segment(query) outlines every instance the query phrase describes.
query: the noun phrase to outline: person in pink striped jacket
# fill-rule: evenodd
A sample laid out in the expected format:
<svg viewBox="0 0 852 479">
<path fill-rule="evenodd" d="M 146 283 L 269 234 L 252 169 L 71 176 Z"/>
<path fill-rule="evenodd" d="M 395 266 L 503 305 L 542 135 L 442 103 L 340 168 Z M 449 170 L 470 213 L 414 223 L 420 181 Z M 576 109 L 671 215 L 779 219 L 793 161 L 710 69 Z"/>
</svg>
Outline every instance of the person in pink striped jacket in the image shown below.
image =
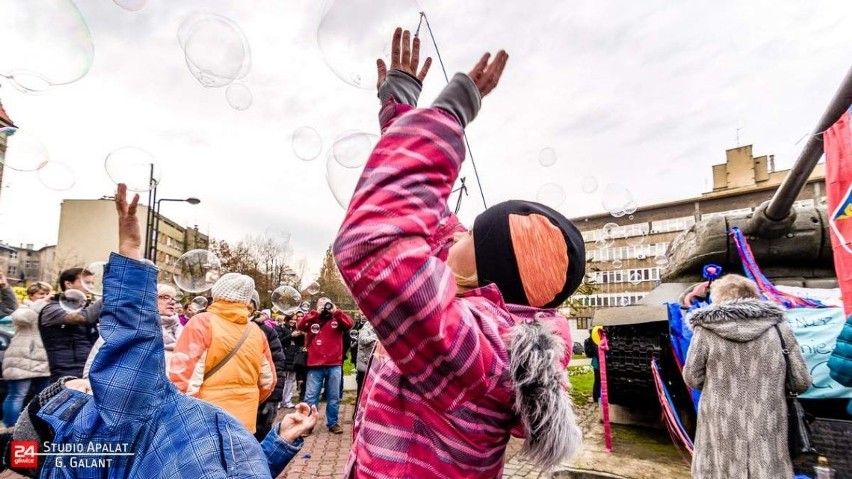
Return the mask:
<svg viewBox="0 0 852 479">
<path fill-rule="evenodd" d="M 556 310 L 578 286 L 584 275 L 585 252 L 582 237 L 573 224 L 551 208 L 527 201 L 508 201 L 489 208 L 476 218 L 472 231 L 466 231 L 446 205 L 464 158 L 463 128 L 477 115 L 482 99 L 495 88 L 509 56 L 501 50 L 492 61 L 486 53 L 469 74 L 456 74 L 428 110 L 415 108 L 431 59 L 427 59 L 419 72 L 419 39 L 397 29 L 393 37 L 391 69 L 378 60 L 381 138 L 364 169 L 334 246 L 335 258 L 345 282 L 380 338 L 365 380 L 355 420 L 354 439 L 345 476 L 361 478 L 494 478 L 502 475 L 506 445 L 511 435 L 525 438 L 523 453 L 540 468 L 551 468 L 576 452 L 583 442 L 570 399 L 565 368 L 570 360 L 572 342 L 567 322 Z"/>
</svg>

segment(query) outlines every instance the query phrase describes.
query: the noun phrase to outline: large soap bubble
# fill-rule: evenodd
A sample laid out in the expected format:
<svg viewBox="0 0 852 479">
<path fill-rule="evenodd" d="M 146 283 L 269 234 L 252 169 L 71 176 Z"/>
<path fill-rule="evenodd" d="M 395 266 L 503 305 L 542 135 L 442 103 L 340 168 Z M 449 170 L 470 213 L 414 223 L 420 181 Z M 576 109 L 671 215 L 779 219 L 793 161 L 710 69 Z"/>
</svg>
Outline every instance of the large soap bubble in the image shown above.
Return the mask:
<svg viewBox="0 0 852 479">
<path fill-rule="evenodd" d="M 293 150 L 297 157 L 305 161 L 310 161 L 318 157 L 322 149 L 322 140 L 320 135 L 315 129 L 308 126 L 303 126 L 296 129 L 292 136 L 292 144 Z"/>
<path fill-rule="evenodd" d="M 80 79 L 90 71 L 94 56 L 94 46 L 88 26 L 72 0 L 3 0 L 0 15 L 0 45 L 4 46 L 0 59 L 0 76 L 7 78 L 14 87 L 26 93 L 42 93 L 51 86 L 68 84 Z"/>
<path fill-rule="evenodd" d="M 248 41 L 239 26 L 230 19 L 211 13 L 194 12 L 185 17 L 178 30 L 178 39 L 184 51 L 187 66 L 194 77 L 205 87 L 222 87 L 246 76 L 251 69 L 251 54 Z"/>
<path fill-rule="evenodd" d="M 360 168 L 365 165 L 379 139 L 378 135 L 357 131 L 347 131 L 335 140 L 332 146 L 332 154 L 337 162 L 342 166 L 349 168 Z"/>
<path fill-rule="evenodd" d="M 355 168 L 343 166 L 340 162 L 335 159 L 334 150 L 332 147 L 328 153 L 326 163 L 326 179 L 330 189 L 335 199 L 342 208 L 347 209 L 362 172 L 362 168 Z M 360 162 L 357 156 L 353 157 L 346 157 L 349 164 L 356 164 Z M 377 136 L 364 133 L 363 135 L 371 135 L 371 141 L 377 141 Z M 362 161 L 366 162 L 366 158 Z"/>
<path fill-rule="evenodd" d="M 37 170 L 37 176 L 41 184 L 47 188 L 56 191 L 64 191 L 70 189 L 75 185 L 76 181 L 75 175 L 72 169 L 67 165 L 63 163 L 54 161 L 49 161 Z"/>
<path fill-rule="evenodd" d="M 23 130 L 13 127 L 0 128 L 0 145 L 5 144 L 6 148 L 3 165 L 10 169 L 18 171 L 34 171 L 46 165 L 49 160 L 48 151 L 42 142 L 36 137 Z"/>
<path fill-rule="evenodd" d="M 601 197 L 602 205 L 613 217 L 620 217 L 626 215 L 631 208 L 634 213 L 636 209 L 632 193 L 624 186 L 617 184 L 607 184 L 602 192 Z"/>
<path fill-rule="evenodd" d="M 182 290 L 193 293 L 199 293 L 211 289 L 220 276 L 221 263 L 218 257 L 210 251 L 197 249 L 186 252 L 178 259 L 175 265 L 174 282 Z"/>
<path fill-rule="evenodd" d="M 389 61 L 391 35 L 395 28 L 400 26 L 411 31 L 413 36 L 420 21 L 420 8 L 414 0 L 337 0 L 331 2 L 318 27 L 317 40 L 319 48 L 327 65 L 341 80 L 355 87 L 366 89 L 374 89 L 376 85 L 376 69 L 374 60 L 383 57 L 390 68 Z M 429 56 L 433 56 L 431 42 L 427 41 L 428 33 L 424 22 L 420 31 L 421 45 L 420 65 Z"/>
<path fill-rule="evenodd" d="M 233 109 L 241 111 L 247 110 L 251 105 L 253 100 L 253 96 L 248 86 L 241 82 L 236 82 L 229 84 L 226 90 L 226 98 L 229 104 Z"/>
<path fill-rule="evenodd" d="M 282 285 L 277 288 L 272 292 L 271 299 L 273 305 L 277 307 L 283 314 L 288 315 L 295 313 L 299 309 L 302 302 L 301 294 L 294 288 L 292 286 Z"/>
<path fill-rule="evenodd" d="M 134 147 L 123 147 L 110 152 L 105 161 L 105 168 L 108 175 L 116 184 L 123 183 L 127 185 L 128 190 L 136 192 L 146 192 L 157 186 L 160 180 L 160 170 L 157 160 L 148 152 L 142 149 Z"/>
</svg>

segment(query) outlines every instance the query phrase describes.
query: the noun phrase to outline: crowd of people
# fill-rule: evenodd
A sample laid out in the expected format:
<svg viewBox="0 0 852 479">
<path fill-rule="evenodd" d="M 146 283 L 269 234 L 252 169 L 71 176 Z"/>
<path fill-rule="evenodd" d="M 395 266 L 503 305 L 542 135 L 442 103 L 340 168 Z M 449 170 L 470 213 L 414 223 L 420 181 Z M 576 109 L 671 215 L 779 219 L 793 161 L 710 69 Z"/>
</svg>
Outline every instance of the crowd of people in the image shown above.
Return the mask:
<svg viewBox="0 0 852 479">
<path fill-rule="evenodd" d="M 582 444 L 565 373 L 573 344 L 566 320 L 555 310 L 578 288 L 584 276 L 584 241 L 578 229 L 557 211 L 537 203 L 511 200 L 488 208 L 466 230 L 446 205 L 464 158 L 464 128 L 478 115 L 482 100 L 494 90 L 509 56 L 485 54 L 468 74 L 456 74 L 429 108 L 417 108 L 418 96 L 432 60 L 419 64 L 419 39 L 397 28 L 392 40 L 391 65 L 377 61 L 382 137 L 368 161 L 334 245 L 335 261 L 360 310 L 350 316 L 327 298 L 319 298 L 314 308 L 274 317 L 262 305 L 252 279 L 237 272 L 225 273 L 213 286 L 208 307 L 180 306 L 174 288 L 156 282 L 158 268 L 141 259 L 141 235 L 136 213 L 138 195 L 128 201 L 126 186 L 119 185 L 115 200 L 119 226 L 118 248 L 105 267 L 103 297 L 72 313 L 60 305 L 62 294 L 93 280 L 90 272 L 76 267 L 58 277 L 59 293 L 43 282 L 27 288 L 28 299 L 18 306 L 0 276 L 0 307 L 11 314 L 17 330 L 2 367 L 10 390 L 3 407 L 4 464 L 10 465 L 9 441 L 34 440 L 42 453 L 49 444 L 96 442 L 127 443 L 132 453 L 78 475 L 88 477 L 276 477 L 319 423 L 319 403 L 325 397 L 325 425 L 330 433 L 341 434 L 342 367 L 347 353 L 356 367 L 357 394 L 352 446 L 345 477 L 501 477 L 509 437 L 524 438 L 523 454 L 537 466 L 550 469 L 573 455 Z M 730 276 L 713 284 L 714 305 L 690 316 L 695 335 L 683 375 L 690 386 L 705 391 L 698 418 L 694 477 L 792 477 L 785 443 L 783 368 L 775 328 L 794 352 L 795 341 L 778 308 L 761 301 L 746 279 Z M 745 403 L 734 392 L 745 388 L 763 399 L 750 405 L 748 434 L 740 434 L 736 424 Z M 43 457 L 38 468 L 19 471 L 32 477 L 68 477 L 69 471 Z M 810 379 L 800 354 L 791 354 L 796 390 L 807 389 Z M 760 372 L 738 368 L 737 358 L 762 357 Z"/>
</svg>

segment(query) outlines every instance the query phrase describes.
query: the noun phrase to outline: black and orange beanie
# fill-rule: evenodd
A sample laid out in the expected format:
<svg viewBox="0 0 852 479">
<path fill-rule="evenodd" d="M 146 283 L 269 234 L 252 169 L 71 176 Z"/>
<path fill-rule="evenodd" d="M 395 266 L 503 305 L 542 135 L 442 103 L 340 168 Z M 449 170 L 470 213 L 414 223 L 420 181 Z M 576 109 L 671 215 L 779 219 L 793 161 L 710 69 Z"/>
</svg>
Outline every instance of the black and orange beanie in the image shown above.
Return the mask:
<svg viewBox="0 0 852 479">
<path fill-rule="evenodd" d="M 585 248 L 581 233 L 573 223 L 553 209 L 535 202 L 513 200 L 491 206 L 474 220 L 473 233 L 478 280 L 480 286 L 495 283 L 507 303 L 546 308 L 557 308 L 580 286 L 585 273 Z"/>
</svg>

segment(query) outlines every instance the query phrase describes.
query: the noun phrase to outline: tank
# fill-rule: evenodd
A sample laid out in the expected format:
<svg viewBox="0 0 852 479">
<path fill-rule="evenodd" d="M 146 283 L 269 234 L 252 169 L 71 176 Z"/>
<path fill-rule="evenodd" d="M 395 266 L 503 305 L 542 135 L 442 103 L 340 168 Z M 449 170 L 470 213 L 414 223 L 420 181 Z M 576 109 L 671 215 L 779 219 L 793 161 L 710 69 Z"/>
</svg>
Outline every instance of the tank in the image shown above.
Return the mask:
<svg viewBox="0 0 852 479">
<path fill-rule="evenodd" d="M 605 326 L 610 348 L 607 358 L 607 371 L 610 403 L 646 413 L 660 410 L 657 395 L 649 364 L 653 356 L 659 358 L 663 370 L 668 372 L 664 379 L 673 390 L 686 390 L 675 363 L 669 339 L 667 303 L 679 302 L 693 286 L 706 280 L 701 275 L 706 264 L 718 264 L 727 272 L 740 272 L 742 268 L 740 258 L 733 241 L 727 233 L 734 226 L 739 227 L 748 239 L 756 260 L 764 273 L 775 284 L 816 288 L 836 288 L 837 284 L 832 255 L 828 216 L 824 207 L 793 208 L 794 203 L 824 151 L 820 133 L 829 128 L 852 104 L 852 69 L 850 69 L 817 125 L 790 172 L 769 201 L 758 206 L 753 213 L 715 217 L 698 222 L 672 241 L 667 253 L 669 264 L 656 288 L 635 305 L 597 310 L 593 318 L 594 326 Z M 694 427 L 694 414 L 688 396 L 674 397 L 679 410 L 688 430 Z"/>
</svg>

